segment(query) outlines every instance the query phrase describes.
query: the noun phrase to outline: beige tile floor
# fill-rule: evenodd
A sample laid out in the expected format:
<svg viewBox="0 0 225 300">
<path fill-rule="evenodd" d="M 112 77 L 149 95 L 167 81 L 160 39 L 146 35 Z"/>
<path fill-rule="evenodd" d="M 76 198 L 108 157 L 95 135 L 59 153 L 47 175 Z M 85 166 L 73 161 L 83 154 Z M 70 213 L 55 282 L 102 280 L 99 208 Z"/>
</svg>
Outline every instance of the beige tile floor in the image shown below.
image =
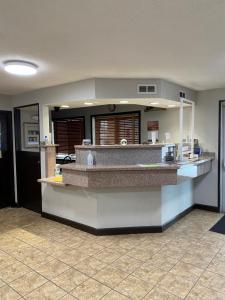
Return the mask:
<svg viewBox="0 0 225 300">
<path fill-rule="evenodd" d="M 97 237 L 64 225 L 42 218 L 37 214 L 22 208 L 16 209 L 0 209 L 0 300 L 24 299 L 53 300 L 61 299 L 66 300 L 93 300 L 97 299 L 110 300 L 142 299 L 146 300 L 155 299 L 163 300 L 196 299 L 206 300 L 225 299 L 225 236 L 207 231 L 220 218 L 220 214 L 197 210 L 194 211 L 182 219 L 163 233 L 111 236 L 105 236 Z"/>
</svg>

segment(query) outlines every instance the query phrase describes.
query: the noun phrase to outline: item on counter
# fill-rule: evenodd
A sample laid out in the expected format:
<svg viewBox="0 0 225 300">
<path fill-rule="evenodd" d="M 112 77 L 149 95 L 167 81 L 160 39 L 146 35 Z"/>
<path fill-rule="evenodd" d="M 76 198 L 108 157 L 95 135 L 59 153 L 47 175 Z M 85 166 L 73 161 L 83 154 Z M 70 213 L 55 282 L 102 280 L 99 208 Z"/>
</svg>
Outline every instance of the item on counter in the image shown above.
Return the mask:
<svg viewBox="0 0 225 300">
<path fill-rule="evenodd" d="M 201 148 L 200 148 L 198 139 L 194 139 L 194 154 L 195 154 L 199 156 L 201 156 L 202 152 Z"/>
<path fill-rule="evenodd" d="M 46 145 L 50 144 L 49 143 L 48 136 L 45 136 L 44 139 L 45 146 Z"/>
<path fill-rule="evenodd" d="M 56 164 L 55 167 L 55 176 L 61 175 L 60 164 Z"/>
<path fill-rule="evenodd" d="M 93 166 L 94 164 L 94 158 L 90 150 L 87 157 L 87 165 L 89 166 Z"/>
<path fill-rule="evenodd" d="M 91 145 L 91 139 L 83 139 L 82 144 L 85 145 Z"/>
<path fill-rule="evenodd" d="M 171 139 L 171 135 L 170 132 L 165 132 L 165 137 L 166 143 L 169 143 Z"/>
<path fill-rule="evenodd" d="M 166 153 L 165 158 L 164 157 L 165 162 L 174 162 L 175 160 L 176 155 L 175 154 L 175 146 L 170 146 L 169 145 L 168 150 Z"/>
<path fill-rule="evenodd" d="M 159 141 L 159 121 L 148 121 L 147 123 L 148 137 L 148 141 L 153 143 L 154 144 L 157 142 L 155 141 Z"/>
<path fill-rule="evenodd" d="M 53 178 L 53 182 L 62 182 L 62 175 L 58 175 Z"/>
<path fill-rule="evenodd" d="M 120 145 L 125 146 L 127 145 L 127 140 L 126 139 L 121 139 L 120 144 Z"/>
<path fill-rule="evenodd" d="M 156 142 L 157 136 L 157 132 L 155 131 L 151 131 L 151 133 L 152 143 L 155 144 Z"/>
</svg>

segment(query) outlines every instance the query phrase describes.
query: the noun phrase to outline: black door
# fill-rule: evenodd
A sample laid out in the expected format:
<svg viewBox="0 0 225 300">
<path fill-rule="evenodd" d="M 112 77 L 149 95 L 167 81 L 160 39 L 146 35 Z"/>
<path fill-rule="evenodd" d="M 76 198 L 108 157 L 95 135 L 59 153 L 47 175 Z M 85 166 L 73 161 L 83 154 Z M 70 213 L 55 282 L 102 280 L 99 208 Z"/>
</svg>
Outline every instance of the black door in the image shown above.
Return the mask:
<svg viewBox="0 0 225 300">
<path fill-rule="evenodd" d="M 41 184 L 36 181 L 41 178 L 40 165 L 40 152 L 22 151 L 16 151 L 17 167 L 17 191 L 18 201 L 19 205 L 26 208 L 40 213 L 42 209 L 41 200 Z"/>
<path fill-rule="evenodd" d="M 36 181 L 41 178 L 40 161 L 39 134 L 36 132 L 39 131 L 39 109 L 38 105 L 31 105 L 31 106 L 16 108 L 14 110 L 15 136 L 16 152 L 17 185 L 17 189 L 18 205 L 40 213 L 42 209 L 41 184 Z M 38 144 L 35 145 L 35 138 L 36 140 L 38 135 Z"/>
<path fill-rule="evenodd" d="M 15 205 L 14 182 L 13 159 L 13 154 L 12 131 L 12 113 L 9 111 L 0 111 L 0 175 L 1 173 L 0 180 L 0 208 L 11 206 Z"/>
</svg>

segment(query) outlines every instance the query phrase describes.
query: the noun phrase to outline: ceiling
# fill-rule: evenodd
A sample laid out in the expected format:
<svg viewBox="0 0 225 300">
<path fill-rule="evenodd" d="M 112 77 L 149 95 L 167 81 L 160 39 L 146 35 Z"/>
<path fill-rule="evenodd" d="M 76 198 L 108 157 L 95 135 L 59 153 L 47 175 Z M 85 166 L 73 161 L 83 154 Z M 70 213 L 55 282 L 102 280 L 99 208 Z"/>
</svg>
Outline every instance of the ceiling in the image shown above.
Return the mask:
<svg viewBox="0 0 225 300">
<path fill-rule="evenodd" d="M 197 90 L 225 87 L 225 40 L 224 36 L 225 20 L 225 0 L 219 0 L 60 0 L 0 0 L 0 93 L 11 94 L 16 94 L 32 90 L 93 77 L 164 78 Z M 2 62 L 8 59 L 22 59 L 31 61 L 39 65 L 38 75 L 31 77 L 17 77 L 5 73 L 2 68 Z"/>
</svg>

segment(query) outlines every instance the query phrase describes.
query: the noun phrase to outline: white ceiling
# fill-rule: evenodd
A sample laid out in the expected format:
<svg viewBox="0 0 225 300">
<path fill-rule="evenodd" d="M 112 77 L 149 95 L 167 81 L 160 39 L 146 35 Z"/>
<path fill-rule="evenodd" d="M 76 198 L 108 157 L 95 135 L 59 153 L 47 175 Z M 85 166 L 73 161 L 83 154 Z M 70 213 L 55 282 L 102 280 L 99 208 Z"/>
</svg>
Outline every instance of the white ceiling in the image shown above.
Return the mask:
<svg viewBox="0 0 225 300">
<path fill-rule="evenodd" d="M 0 93 L 15 94 L 31 90 L 78 80 L 91 77 L 150 77 L 167 79 L 197 90 L 201 90 L 220 87 L 225 87 L 225 40 L 224 36 L 225 20 L 225 0 L 219 0 L 18 0 L 0 0 Z M 23 59 L 32 61 L 40 66 L 38 76 L 22 78 L 6 74 L 2 69 L 2 61 L 8 59 Z"/>
</svg>

